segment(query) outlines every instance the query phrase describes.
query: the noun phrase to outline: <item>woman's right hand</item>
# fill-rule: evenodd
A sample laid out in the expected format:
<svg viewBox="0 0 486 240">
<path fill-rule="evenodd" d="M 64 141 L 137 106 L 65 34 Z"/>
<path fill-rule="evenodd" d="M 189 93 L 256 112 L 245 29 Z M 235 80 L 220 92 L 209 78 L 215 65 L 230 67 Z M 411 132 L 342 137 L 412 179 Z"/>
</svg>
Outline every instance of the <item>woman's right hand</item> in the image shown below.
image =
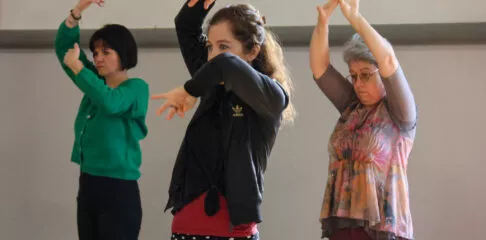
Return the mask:
<svg viewBox="0 0 486 240">
<path fill-rule="evenodd" d="M 79 11 L 79 13 L 80 13 L 87 9 L 90 5 L 94 3 L 101 7 L 103 7 L 105 2 L 104 0 L 80 0 L 77 5 L 76 4 L 75 10 Z"/>
<path fill-rule="evenodd" d="M 351 22 L 355 17 L 359 16 L 359 0 L 339 0 L 340 7 L 343 14 L 346 18 L 347 20 Z"/>
<path fill-rule="evenodd" d="M 66 26 L 69 28 L 73 28 L 78 25 L 78 20 L 81 18 L 83 11 L 87 9 L 90 5 L 94 3 L 103 8 L 105 0 L 80 0 L 77 5 L 73 8 L 71 12 L 68 16 L 65 21 Z"/>
<path fill-rule="evenodd" d="M 204 0 L 204 8 L 207 10 L 211 4 L 215 2 L 215 0 Z M 191 7 L 195 6 L 198 1 L 199 3 L 199 0 L 190 0 L 188 4 L 189 7 Z"/>
<path fill-rule="evenodd" d="M 323 5 L 321 5 L 317 6 L 319 23 L 317 24 L 322 25 L 327 25 L 332 14 L 336 8 L 339 4 L 339 0 L 329 0 Z"/>
</svg>

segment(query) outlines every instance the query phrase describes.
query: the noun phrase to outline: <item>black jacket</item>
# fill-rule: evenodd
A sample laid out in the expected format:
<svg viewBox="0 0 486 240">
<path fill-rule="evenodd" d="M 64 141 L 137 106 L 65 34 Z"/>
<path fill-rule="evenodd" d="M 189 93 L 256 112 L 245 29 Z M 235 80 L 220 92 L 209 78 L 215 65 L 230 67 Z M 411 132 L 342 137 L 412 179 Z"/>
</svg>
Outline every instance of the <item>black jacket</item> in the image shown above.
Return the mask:
<svg viewBox="0 0 486 240">
<path fill-rule="evenodd" d="M 185 3 L 175 20 L 177 35 L 185 63 L 192 77 L 184 86 L 187 92 L 196 97 L 201 97 L 201 101 L 187 129 L 174 166 L 169 192 L 169 199 L 165 210 L 172 208 L 173 214 L 205 192 L 209 191 L 205 200 L 205 211 L 209 216 L 219 211 L 218 192 L 224 195 L 228 203 L 231 225 L 235 226 L 246 223 L 263 221 L 259 210 L 263 194 L 263 175 L 266 163 L 274 144 L 280 125 L 282 114 L 289 101 L 286 93 L 277 81 L 259 72 L 237 56 L 227 53 L 221 54 L 207 62 L 206 38 L 201 28 L 207 12 L 203 7 L 203 1 L 199 1 L 196 6 L 189 8 Z"/>
</svg>

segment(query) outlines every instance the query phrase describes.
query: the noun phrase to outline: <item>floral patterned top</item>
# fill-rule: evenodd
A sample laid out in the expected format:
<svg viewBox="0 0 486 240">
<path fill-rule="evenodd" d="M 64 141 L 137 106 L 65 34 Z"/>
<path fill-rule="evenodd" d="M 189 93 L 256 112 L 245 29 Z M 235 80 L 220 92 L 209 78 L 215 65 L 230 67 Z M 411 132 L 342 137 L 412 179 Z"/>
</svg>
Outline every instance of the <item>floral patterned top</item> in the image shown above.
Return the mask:
<svg viewBox="0 0 486 240">
<path fill-rule="evenodd" d="M 400 66 L 394 74 L 387 78 L 382 78 L 386 92 L 386 96 L 372 107 L 364 107 L 358 99 L 352 85 L 331 64 L 321 78 L 315 80 L 319 87 L 341 113 L 340 117 L 330 138 L 328 149 L 330 158 L 327 183 L 320 217 L 322 225 L 323 238 L 329 237 L 338 229 L 346 228 L 363 227 L 373 239 L 380 240 L 403 239 L 413 239 L 413 228 L 409 202 L 409 194 L 407 176 L 408 159 L 414 141 L 416 121 L 416 111 L 414 99 L 404 74 Z"/>
</svg>

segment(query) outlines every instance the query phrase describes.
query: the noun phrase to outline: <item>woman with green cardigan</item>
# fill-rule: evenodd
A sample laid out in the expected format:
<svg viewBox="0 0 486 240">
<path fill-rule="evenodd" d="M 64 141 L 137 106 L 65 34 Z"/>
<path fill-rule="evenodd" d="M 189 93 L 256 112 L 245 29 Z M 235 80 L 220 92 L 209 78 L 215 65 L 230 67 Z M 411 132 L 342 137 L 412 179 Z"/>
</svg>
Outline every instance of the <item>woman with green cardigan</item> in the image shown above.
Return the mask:
<svg viewBox="0 0 486 240">
<path fill-rule="evenodd" d="M 149 98 L 149 88 L 147 83 L 139 78 L 129 78 L 127 71 L 137 65 L 137 45 L 131 33 L 126 27 L 115 24 L 107 25 L 95 32 L 88 43 L 93 55 L 93 62 L 89 61 L 84 53 L 79 47 L 80 30 L 78 24 L 84 10 L 94 3 L 102 6 L 103 0 L 80 0 L 60 25 L 55 42 L 56 54 L 64 71 L 84 95 L 81 101 L 74 125 L 75 137 L 71 160 L 80 165 L 79 191 L 77 198 L 77 222 L 79 239 L 83 240 L 138 239 L 142 216 L 142 212 L 138 182 L 140 176 L 141 152 L 139 141 L 147 136 L 146 116 Z"/>
</svg>

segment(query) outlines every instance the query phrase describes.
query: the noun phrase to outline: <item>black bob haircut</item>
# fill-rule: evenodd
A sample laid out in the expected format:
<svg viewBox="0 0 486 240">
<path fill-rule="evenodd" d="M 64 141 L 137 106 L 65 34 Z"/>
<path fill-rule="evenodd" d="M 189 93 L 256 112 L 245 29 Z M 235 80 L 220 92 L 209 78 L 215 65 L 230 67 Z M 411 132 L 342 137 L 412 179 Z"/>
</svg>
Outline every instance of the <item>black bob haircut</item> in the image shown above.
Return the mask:
<svg viewBox="0 0 486 240">
<path fill-rule="evenodd" d="M 117 52 L 120 58 L 122 70 L 127 70 L 132 68 L 136 66 L 138 61 L 137 54 L 138 53 L 136 41 L 130 31 L 124 26 L 117 24 L 107 24 L 102 28 L 98 30 L 92 35 L 89 44 L 89 48 L 93 53 L 95 49 L 95 43 L 101 40 L 104 46 L 112 49 Z"/>
</svg>

